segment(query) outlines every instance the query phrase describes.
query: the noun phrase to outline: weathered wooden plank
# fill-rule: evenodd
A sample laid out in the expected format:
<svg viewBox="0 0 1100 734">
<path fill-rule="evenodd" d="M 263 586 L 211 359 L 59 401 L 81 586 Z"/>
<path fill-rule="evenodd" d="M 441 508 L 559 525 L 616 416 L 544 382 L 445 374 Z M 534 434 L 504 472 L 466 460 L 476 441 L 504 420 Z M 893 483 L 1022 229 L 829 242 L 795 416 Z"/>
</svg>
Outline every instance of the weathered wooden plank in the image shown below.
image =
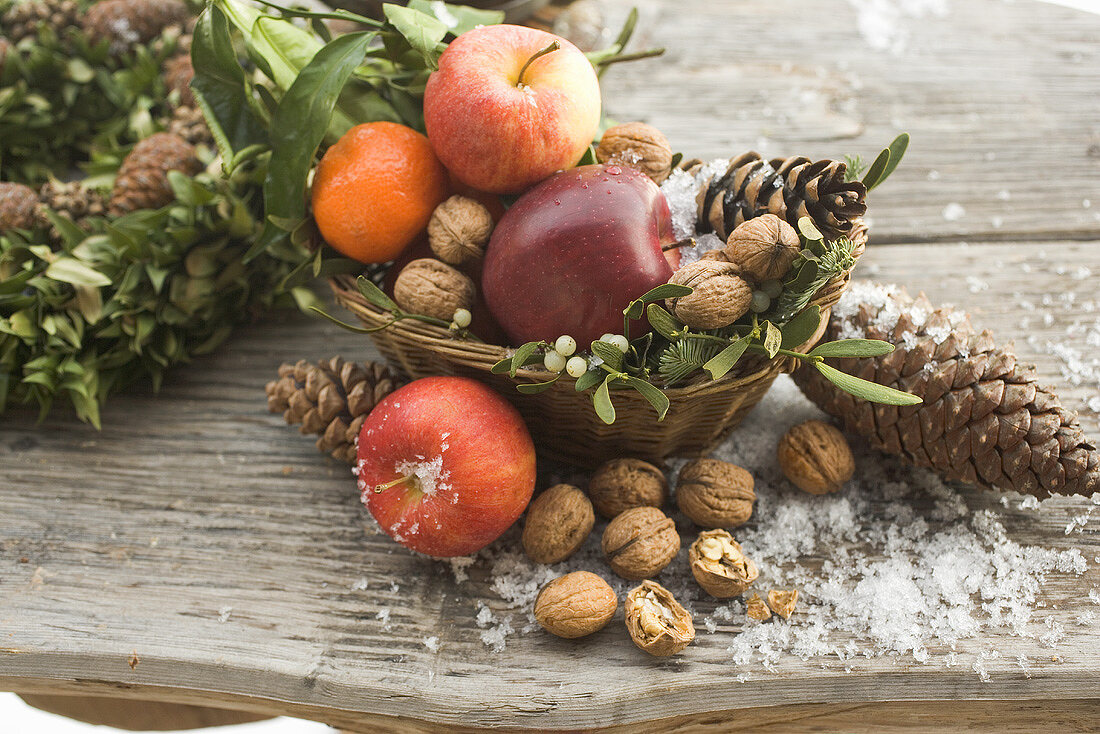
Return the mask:
<svg viewBox="0 0 1100 734">
<path fill-rule="evenodd" d="M 899 15 L 892 24 L 904 46 L 897 54 L 871 47 L 859 31 L 860 14 L 892 15 L 881 3 L 806 3 L 799 0 L 747 3 L 734 0 L 684 0 L 675 3 L 643 2 L 638 44 L 668 48 L 665 58 L 616 67 L 603 78 L 609 113 L 621 120 L 640 119 L 656 124 L 687 157 L 725 157 L 753 148 L 767 155 L 837 157 L 850 152 L 872 157 L 901 130 L 910 132 L 914 141 L 904 163 L 889 183 L 872 193 L 872 241 L 883 242 L 969 238 L 980 239 L 1095 238 L 1100 230 L 1100 127 L 1100 16 L 1047 4 L 993 0 L 941 3 L 947 12 L 909 18 L 898 3 L 885 6 Z M 590 13 L 595 4 L 613 27 L 631 4 L 600 0 L 575 6 Z"/>
<path fill-rule="evenodd" d="M 1032 660 L 1031 679 L 1009 659 L 989 661 L 992 680 L 983 683 L 971 669 L 924 666 L 882 658 L 848 661 L 784 659 L 774 672 L 738 684 L 725 649 L 728 631 L 703 636 L 679 660 L 655 661 L 633 649 L 617 622 L 585 643 L 567 642 L 537 633 L 511 638 L 505 651 L 493 654 L 478 638 L 475 599 L 493 597 L 484 569 L 475 569 L 468 583 L 457 587 L 445 565 L 412 556 L 363 526 L 368 521 L 345 467 L 327 459 L 265 412 L 262 388 L 280 361 L 338 353 L 361 360 L 372 354 L 363 339 L 306 317 L 283 315 L 244 330 L 216 355 L 177 372 L 159 397 L 138 389 L 109 403 L 102 433 L 57 415 L 38 428 L 27 412 L 4 416 L 0 435 L 0 686 L 21 690 L 158 697 L 188 703 L 209 701 L 259 712 L 296 714 L 350 727 L 387 716 L 448 724 L 542 728 L 606 726 L 744 708 L 843 701 L 856 703 L 940 698 L 1054 700 L 1092 697 L 1100 670 L 1100 630 L 1067 622 L 1093 606 L 1085 595 L 1100 582 L 1094 566 L 1083 576 L 1050 578 L 1041 597 L 1067 625 L 1067 637 L 1054 656 L 1036 640 L 998 637 L 996 643 Z M 1007 334 L 1020 330 L 1014 300 L 1071 291 L 1080 302 L 1096 298 L 1090 280 L 1071 275 L 1078 265 L 1100 272 L 1099 243 L 1048 243 L 1032 245 L 939 245 L 872 247 L 862 270 L 961 302 L 977 311 L 979 323 Z M 1083 547 L 1089 559 L 1100 552 L 1094 528 L 1066 537 L 1063 512 L 1005 515 L 1009 536 L 1019 542 L 1059 548 Z M 1084 346 L 1084 335 L 1065 335 L 1066 313 L 1034 324 L 1038 337 Z M 1000 506 L 995 493 L 967 495 L 972 510 Z M 961 641 L 959 654 L 976 655 L 990 639 Z M 1042 373 L 1057 379 L 1055 362 L 1040 359 Z M 970 293 L 965 273 L 990 286 Z M 443 647 L 433 654 L 423 642 L 437 635 Z M 391 615 L 388 630 L 375 616 L 384 609 Z M 1071 406 L 1087 393 L 1070 390 Z"/>
</svg>

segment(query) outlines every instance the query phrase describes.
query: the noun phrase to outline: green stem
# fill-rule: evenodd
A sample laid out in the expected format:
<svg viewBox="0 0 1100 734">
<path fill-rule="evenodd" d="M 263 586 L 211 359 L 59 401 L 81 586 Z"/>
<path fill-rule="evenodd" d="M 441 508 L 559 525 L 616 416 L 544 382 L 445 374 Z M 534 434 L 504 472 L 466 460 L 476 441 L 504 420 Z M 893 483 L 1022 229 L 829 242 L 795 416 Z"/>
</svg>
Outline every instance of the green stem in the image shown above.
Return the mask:
<svg viewBox="0 0 1100 734">
<path fill-rule="evenodd" d="M 665 48 L 655 48 L 643 51 L 626 54 L 619 54 L 600 61 L 596 64 L 602 69 L 612 64 L 637 60 L 663 55 L 665 52 Z"/>
<path fill-rule="evenodd" d="M 775 354 L 791 357 L 802 361 L 817 362 L 825 361 L 819 356 L 814 356 L 794 351 L 780 348 Z M 762 354 L 767 354 L 767 350 L 762 345 L 756 344 L 749 344 L 747 349 Z"/>
<path fill-rule="evenodd" d="M 528 68 L 536 59 L 560 49 L 560 43 L 555 39 L 551 44 L 532 55 L 524 64 L 521 68 L 517 78 L 516 87 L 522 87 L 524 83 L 523 80 L 524 74 Z"/>
<path fill-rule="evenodd" d="M 373 487 L 373 493 L 381 493 L 387 489 L 407 483 L 411 480 L 415 481 L 415 477 L 406 475 L 384 484 L 380 484 Z"/>
</svg>

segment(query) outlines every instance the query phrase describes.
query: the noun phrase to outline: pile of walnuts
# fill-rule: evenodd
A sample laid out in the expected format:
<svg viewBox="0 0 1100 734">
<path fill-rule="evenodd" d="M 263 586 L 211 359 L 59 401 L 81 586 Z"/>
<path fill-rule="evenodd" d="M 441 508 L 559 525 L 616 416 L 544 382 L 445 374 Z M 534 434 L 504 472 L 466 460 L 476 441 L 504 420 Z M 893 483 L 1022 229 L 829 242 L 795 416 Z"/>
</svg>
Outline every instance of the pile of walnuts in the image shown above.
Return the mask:
<svg viewBox="0 0 1100 734">
<path fill-rule="evenodd" d="M 586 491 L 568 484 L 558 484 L 541 493 L 529 506 L 521 542 L 531 561 L 546 564 L 562 562 L 579 550 L 595 526 L 596 513 L 610 520 L 602 533 L 601 548 L 610 570 L 624 579 L 642 582 L 625 596 L 625 624 L 632 641 L 641 649 L 655 656 L 675 655 L 693 641 L 695 633 L 691 615 L 665 587 L 652 580 L 670 564 L 682 548 L 680 535 L 673 520 L 662 509 L 670 497 L 668 481 L 660 468 L 634 457 L 607 461 L 592 474 Z M 758 568 L 728 531 L 749 521 L 755 499 L 753 476 L 747 470 L 726 461 L 707 458 L 687 462 L 678 475 L 674 501 L 681 512 L 702 529 L 687 551 L 693 579 L 712 597 L 725 600 L 744 594 L 758 577 Z M 617 611 L 618 597 L 605 579 L 590 571 L 576 571 L 552 580 L 541 589 L 533 605 L 536 621 L 550 633 L 567 638 L 583 637 L 604 628 Z M 854 473 L 852 453 L 840 431 L 820 421 L 810 421 L 793 427 L 781 440 L 776 453 L 781 468 L 790 481 L 805 491 L 817 494 L 838 490 Z M 794 611 L 798 590 L 770 590 L 766 602 L 757 594 L 747 601 L 748 616 L 761 621 L 776 614 L 786 619 Z"/>
</svg>

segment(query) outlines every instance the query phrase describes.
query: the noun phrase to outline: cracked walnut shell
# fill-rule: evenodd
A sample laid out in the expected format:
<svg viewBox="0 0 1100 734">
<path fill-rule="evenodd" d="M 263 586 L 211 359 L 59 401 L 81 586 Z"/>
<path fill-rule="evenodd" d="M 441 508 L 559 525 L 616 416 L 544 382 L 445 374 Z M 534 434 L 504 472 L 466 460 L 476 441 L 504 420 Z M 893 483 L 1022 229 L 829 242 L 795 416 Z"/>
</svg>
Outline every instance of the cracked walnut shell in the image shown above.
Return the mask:
<svg viewBox="0 0 1100 734">
<path fill-rule="evenodd" d="M 603 628 L 613 617 L 617 608 L 617 598 L 611 586 L 598 575 L 585 571 L 576 571 L 552 580 L 543 587 L 536 598 L 534 608 L 535 619 L 545 630 L 557 636 L 570 639 L 586 636 Z"/>
<path fill-rule="evenodd" d="M 734 229 L 728 237 L 725 252 L 730 261 L 740 266 L 741 272 L 759 283 L 769 280 L 783 278 L 788 272 L 801 249 L 801 243 L 798 234 L 792 226 L 773 214 L 765 214 L 745 221 Z"/>
<path fill-rule="evenodd" d="M 768 604 L 774 612 L 785 619 L 788 619 L 793 612 L 796 605 L 799 593 L 796 589 L 792 590 L 773 590 L 768 591 L 767 598 Z"/>
<path fill-rule="evenodd" d="M 399 273 L 393 287 L 393 296 L 396 303 L 407 312 L 436 318 L 449 322 L 457 309 L 472 309 L 476 298 L 476 289 L 472 280 L 466 275 L 449 265 L 431 258 L 421 258 L 409 262 Z"/>
<path fill-rule="evenodd" d="M 700 459 L 689 462 L 680 470 L 675 497 L 679 509 L 699 526 L 709 528 L 736 527 L 747 521 L 751 515 L 755 498 L 753 477 L 748 471 L 734 464 L 716 459 Z"/>
<path fill-rule="evenodd" d="M 667 299 L 666 304 L 671 312 L 683 323 L 693 328 L 706 330 L 722 328 L 733 323 L 748 311 L 752 300 L 752 290 L 748 283 L 739 276 L 740 269 L 736 264 L 719 260 L 707 259 L 697 261 L 684 266 L 674 273 L 668 282 L 693 288 L 693 292 L 685 296 Z"/>
<path fill-rule="evenodd" d="M 487 208 L 476 200 L 455 194 L 435 208 L 427 227 L 430 247 L 435 255 L 441 260 L 452 265 L 456 265 L 482 257 L 492 231 L 494 222 L 491 214 Z"/>
<path fill-rule="evenodd" d="M 640 122 L 631 122 L 613 126 L 607 129 L 601 138 L 596 150 L 597 160 L 601 163 L 622 165 L 641 171 L 657 184 L 665 180 L 670 172 L 673 153 L 667 139 L 656 127 Z"/>
<path fill-rule="evenodd" d="M 551 564 L 565 560 L 582 546 L 593 527 L 595 519 L 592 505 L 588 498 L 579 488 L 566 484 L 558 484 L 546 490 L 535 499 L 528 508 L 522 538 L 522 544 L 527 555 L 536 563 Z"/>
<path fill-rule="evenodd" d="M 781 439 L 777 448 L 777 456 L 780 467 L 786 477 L 803 491 L 819 495 L 838 491 L 854 474 L 854 458 L 844 435 L 834 426 L 819 420 L 810 420 L 791 428 Z"/>
<path fill-rule="evenodd" d="M 759 594 L 754 594 L 746 603 L 746 612 L 748 617 L 761 622 L 770 619 L 772 612 Z"/>
<path fill-rule="evenodd" d="M 689 562 L 694 578 L 705 591 L 716 598 L 723 599 L 729 598 L 742 594 L 756 579 L 759 573 L 755 563 L 744 554 L 740 545 L 725 530 L 711 530 L 702 532 L 689 548 Z"/>
<path fill-rule="evenodd" d="M 628 592 L 625 603 L 625 623 L 631 638 L 637 647 L 652 655 L 661 657 L 673 655 L 683 650 L 694 640 L 695 632 L 690 613 L 661 585 L 651 581 L 644 581 L 641 585 Z"/>
<path fill-rule="evenodd" d="M 602 549 L 612 570 L 621 577 L 631 580 L 645 579 L 654 576 L 666 567 L 675 557 L 680 548 L 680 538 L 674 522 L 659 509 L 652 507 L 640 507 L 628 510 L 618 515 L 609 523 L 602 536 Z"/>
<path fill-rule="evenodd" d="M 588 493 L 593 505 L 600 514 L 610 519 L 629 509 L 646 506 L 660 507 L 666 502 L 668 486 L 666 478 L 660 468 L 639 459 L 621 458 L 607 461 L 596 470 L 589 481 Z"/>
</svg>

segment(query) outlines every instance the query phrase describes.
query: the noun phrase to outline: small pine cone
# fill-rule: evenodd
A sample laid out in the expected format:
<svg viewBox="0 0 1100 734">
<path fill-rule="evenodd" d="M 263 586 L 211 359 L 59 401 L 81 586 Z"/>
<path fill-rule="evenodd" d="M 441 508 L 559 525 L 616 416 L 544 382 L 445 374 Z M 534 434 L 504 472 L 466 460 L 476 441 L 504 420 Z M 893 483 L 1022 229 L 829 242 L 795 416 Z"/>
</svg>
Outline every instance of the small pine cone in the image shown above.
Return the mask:
<svg viewBox="0 0 1100 734">
<path fill-rule="evenodd" d="M 1 26 L 9 39 L 14 43 L 37 34 L 40 25 L 45 25 L 59 32 L 66 28 L 78 25 L 79 9 L 75 0 L 25 0 L 21 2 L 16 2 L 3 14 Z"/>
<path fill-rule="evenodd" d="M 97 191 L 84 188 L 80 182 L 63 183 L 58 181 L 49 181 L 40 188 L 38 199 L 41 205 L 70 220 L 82 229 L 87 230 L 92 217 L 103 217 L 107 215 L 107 204 L 104 196 Z M 55 227 L 51 226 L 49 235 L 55 240 L 61 240 L 61 234 Z"/>
<path fill-rule="evenodd" d="M 140 209 L 155 209 L 169 204 L 174 198 L 167 176 L 168 171 L 178 170 L 189 176 L 197 174 L 202 168 L 201 162 L 196 158 L 194 146 L 177 135 L 169 133 L 157 133 L 138 143 L 123 161 L 116 179 L 110 201 L 110 211 L 113 216 L 118 216 Z"/>
<path fill-rule="evenodd" d="M 178 136 L 189 143 L 196 146 L 201 145 L 212 146 L 214 142 L 213 137 L 202 113 L 197 107 L 181 106 L 173 109 L 172 116 L 168 123 L 168 132 Z"/>
<path fill-rule="evenodd" d="M 165 84 L 169 92 L 177 92 L 179 96 L 179 106 L 195 108 L 195 98 L 189 85 L 194 77 L 194 70 L 190 56 L 186 54 L 180 54 L 166 61 L 163 75 Z"/>
<path fill-rule="evenodd" d="M 857 282 L 834 309 L 824 340 L 855 337 L 886 340 L 896 346 L 892 353 L 877 358 L 828 360 L 834 367 L 866 379 L 920 396 L 924 404 L 900 407 L 868 403 L 838 389 L 815 369 L 802 367 L 793 376 L 807 397 L 828 413 L 841 419 L 846 429 L 866 437 L 874 448 L 899 456 L 908 463 L 931 468 L 948 480 L 1045 497 L 1052 493 L 1089 495 L 1100 490 L 1100 454 L 1082 433 L 1076 414 L 1063 408 L 1052 387 L 1038 385 L 1034 367 L 1022 365 L 1008 347 L 997 346 L 990 331 L 977 332 L 964 312 L 948 307 L 935 308 L 922 294 L 915 300 L 898 287 Z"/>
<path fill-rule="evenodd" d="M 725 172 L 715 176 L 705 183 L 698 196 L 697 232 L 712 232 L 724 240 L 742 222 L 770 212 L 795 227 L 802 216 L 810 217 L 820 232 L 830 239 L 850 234 L 854 225 L 866 211 L 866 188 L 860 181 L 846 181 L 847 168 L 845 163 L 831 160 L 812 161 L 804 157 L 776 158 L 766 162 L 758 153 L 748 152 L 731 160 Z M 693 174 L 698 173 L 703 164 L 694 161 L 680 166 Z"/>
<path fill-rule="evenodd" d="M 182 0 L 100 0 L 87 11 L 81 25 L 93 43 L 108 41 L 111 52 L 116 55 L 121 55 L 132 49 L 134 45 L 147 43 L 153 40 L 170 27 L 177 27 L 182 31 L 190 19 L 190 12 Z"/>
<path fill-rule="evenodd" d="M 0 182 L 0 233 L 13 229 L 30 230 L 35 228 L 41 224 L 38 212 L 39 201 L 36 193 L 29 187 L 22 184 Z"/>
<path fill-rule="evenodd" d="M 269 412 L 282 413 L 287 424 L 301 424 L 300 432 L 304 435 L 313 434 L 320 436 L 316 443 L 318 450 L 353 465 L 356 461 L 356 445 L 359 432 L 366 417 L 379 402 L 401 384 L 393 372 L 382 362 L 353 363 L 334 357 L 314 365 L 302 360 L 294 364 L 284 363 L 278 368 L 279 379 L 266 384 Z"/>
</svg>

